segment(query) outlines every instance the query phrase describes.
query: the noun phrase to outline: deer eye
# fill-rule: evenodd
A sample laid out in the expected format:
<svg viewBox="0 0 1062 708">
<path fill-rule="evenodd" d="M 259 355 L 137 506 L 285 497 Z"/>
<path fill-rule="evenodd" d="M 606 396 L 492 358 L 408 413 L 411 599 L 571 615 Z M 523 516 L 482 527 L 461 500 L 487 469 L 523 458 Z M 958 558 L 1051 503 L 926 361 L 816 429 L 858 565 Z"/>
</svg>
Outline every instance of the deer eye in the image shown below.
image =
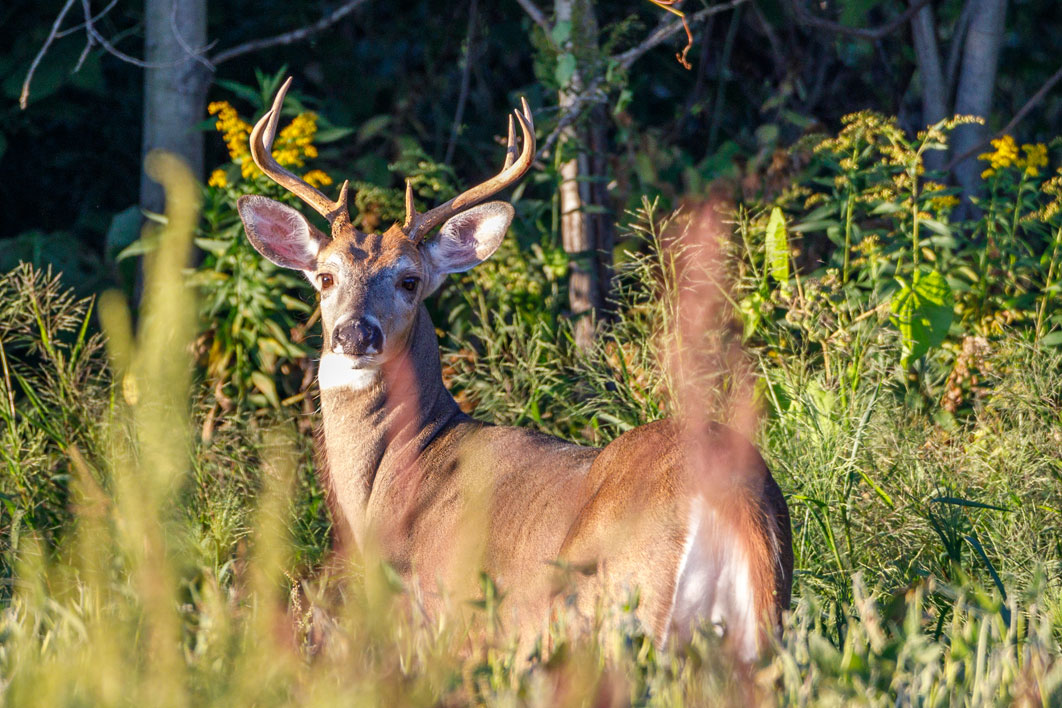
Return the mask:
<svg viewBox="0 0 1062 708">
<path fill-rule="evenodd" d="M 409 292 L 414 292 L 419 284 L 420 279 L 414 276 L 410 276 L 402 279 L 399 284 L 405 290 Z"/>
<path fill-rule="evenodd" d="M 334 285 L 334 279 L 331 274 L 323 273 L 318 276 L 320 287 L 322 291 L 326 290 L 330 288 Z"/>
</svg>

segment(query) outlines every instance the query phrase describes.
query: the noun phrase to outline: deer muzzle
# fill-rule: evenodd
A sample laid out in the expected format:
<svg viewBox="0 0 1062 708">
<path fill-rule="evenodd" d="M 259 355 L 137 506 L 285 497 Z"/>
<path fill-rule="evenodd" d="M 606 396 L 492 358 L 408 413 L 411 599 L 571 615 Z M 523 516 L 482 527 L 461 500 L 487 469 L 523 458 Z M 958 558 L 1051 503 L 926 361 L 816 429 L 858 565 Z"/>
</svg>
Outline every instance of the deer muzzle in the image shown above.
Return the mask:
<svg viewBox="0 0 1062 708">
<path fill-rule="evenodd" d="M 383 334 L 379 326 L 363 316 L 355 320 L 347 320 L 337 325 L 333 331 L 332 339 L 333 351 L 340 350 L 342 354 L 352 357 L 360 357 L 378 354 L 382 351 L 383 343 Z"/>
</svg>

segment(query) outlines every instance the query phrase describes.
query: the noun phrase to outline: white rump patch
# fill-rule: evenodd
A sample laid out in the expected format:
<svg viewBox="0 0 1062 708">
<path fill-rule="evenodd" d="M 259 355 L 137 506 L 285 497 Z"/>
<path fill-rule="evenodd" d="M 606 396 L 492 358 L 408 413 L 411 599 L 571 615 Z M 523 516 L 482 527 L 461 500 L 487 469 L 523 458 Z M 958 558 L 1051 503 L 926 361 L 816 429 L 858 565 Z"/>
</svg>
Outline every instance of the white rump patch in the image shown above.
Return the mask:
<svg viewBox="0 0 1062 708">
<path fill-rule="evenodd" d="M 332 353 L 324 353 L 320 361 L 318 369 L 318 378 L 319 386 L 322 391 L 338 388 L 348 388 L 355 391 L 363 390 L 373 385 L 379 375 L 379 368 L 356 368 L 350 358 L 344 355 Z"/>
<path fill-rule="evenodd" d="M 739 540 L 732 537 L 731 530 L 720 525 L 713 510 L 696 497 L 691 503 L 689 525 L 681 559 L 677 569 L 674 598 L 668 631 L 675 634 L 680 641 L 688 640 L 695 625 L 708 621 L 733 644 L 742 659 L 750 661 L 756 657 L 758 648 L 758 630 L 753 589 L 745 550 Z"/>
</svg>

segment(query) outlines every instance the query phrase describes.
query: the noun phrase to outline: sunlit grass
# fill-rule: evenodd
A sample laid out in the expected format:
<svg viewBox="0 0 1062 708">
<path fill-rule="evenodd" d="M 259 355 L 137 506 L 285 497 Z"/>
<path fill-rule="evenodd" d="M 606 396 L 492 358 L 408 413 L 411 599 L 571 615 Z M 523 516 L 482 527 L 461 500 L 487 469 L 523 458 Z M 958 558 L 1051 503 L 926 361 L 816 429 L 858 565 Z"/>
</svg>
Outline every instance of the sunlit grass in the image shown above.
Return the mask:
<svg viewBox="0 0 1062 708">
<path fill-rule="evenodd" d="M 998 347 L 990 397 L 963 423 L 945 430 L 927 414 L 904 406 L 884 364 L 873 366 L 843 398 L 805 360 L 763 361 L 774 388 L 762 391 L 759 444 L 790 502 L 797 564 L 794 605 L 781 638 L 750 671 L 734 670 L 709 632 L 697 636 L 690 647 L 659 652 L 621 606 L 604 635 L 571 637 L 561 617 L 535 655 L 522 654 L 490 620 L 505 598 L 472 567 L 482 600 L 440 618 L 425 618 L 395 573 L 371 555 L 330 559 L 327 517 L 312 471 L 311 442 L 285 414 L 221 418 L 208 442 L 199 436 L 207 408 L 190 359 L 195 305 L 182 279 L 196 209 L 195 186 L 178 165 L 158 157 L 151 167 L 170 192 L 168 220 L 149 268 L 147 295 L 136 322 L 119 298 L 108 295 L 98 303 L 108 348 L 89 334 L 93 309 L 64 295 L 60 283 L 26 269 L 0 277 L 0 412 L 3 609 L 0 615 L 0 694 L 9 705 L 384 705 L 684 705 L 770 703 L 896 705 L 1056 704 L 1062 696 L 1059 656 L 1062 421 L 1062 361 L 1013 338 Z M 454 383 L 474 392 L 481 415 L 603 444 L 626 428 L 669 413 L 669 388 L 654 354 L 667 336 L 674 286 L 672 264 L 653 248 L 630 261 L 621 277 L 619 316 L 595 352 L 579 356 L 560 333 L 522 319 L 480 322 L 472 332 L 481 353 L 456 366 Z M 650 216 L 641 229 L 653 245 L 661 230 Z"/>
</svg>

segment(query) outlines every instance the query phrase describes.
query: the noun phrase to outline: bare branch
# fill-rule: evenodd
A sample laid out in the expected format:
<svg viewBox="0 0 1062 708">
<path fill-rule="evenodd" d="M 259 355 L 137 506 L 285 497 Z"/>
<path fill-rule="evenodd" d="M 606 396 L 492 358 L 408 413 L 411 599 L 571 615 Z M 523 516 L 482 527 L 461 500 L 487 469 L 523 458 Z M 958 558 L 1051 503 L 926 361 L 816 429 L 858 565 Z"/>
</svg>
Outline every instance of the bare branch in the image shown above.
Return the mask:
<svg viewBox="0 0 1062 708">
<path fill-rule="evenodd" d="M 83 22 L 64 30 L 56 34 L 56 38 L 62 38 L 85 28 L 86 24 L 87 23 Z M 117 4 L 118 0 L 111 0 L 111 2 L 98 14 L 91 18 L 94 23 L 98 21 L 108 14 Z"/>
<path fill-rule="evenodd" d="M 954 28 L 950 42 L 945 72 L 945 87 L 946 91 L 945 102 L 949 103 L 954 93 L 962 50 L 967 30 L 969 26 L 974 3 L 966 2 Z"/>
<path fill-rule="evenodd" d="M 98 43 L 110 54 L 124 61 L 140 68 L 150 69 L 165 68 L 180 63 L 152 63 L 143 61 L 125 53 L 118 49 L 98 32 L 95 27 L 90 5 L 90 0 L 82 0 L 82 6 L 85 18 L 84 27 L 90 42 Z"/>
<path fill-rule="evenodd" d="M 34 73 L 53 42 L 58 37 L 59 29 L 65 17 L 73 5 L 75 0 L 68 0 L 58 14 L 44 43 L 31 64 L 23 83 L 19 101 L 19 105 L 22 110 L 26 109 L 28 102 L 30 86 Z"/>
<path fill-rule="evenodd" d="M 445 154 L 444 163 L 450 165 L 454 153 L 468 97 L 473 59 L 475 36 L 475 25 L 477 10 L 477 0 L 470 0 L 465 53 L 465 62 L 463 67 L 459 95 L 450 137 Z"/>
<path fill-rule="evenodd" d="M 1010 133 L 1039 102 L 1043 100 L 1051 90 L 1062 78 L 1062 67 L 1060 67 L 1015 114 L 1009 122 L 1001 129 L 978 143 L 960 155 L 953 158 L 944 169 L 949 172 L 958 164 L 964 161 L 989 145 L 991 140 Z"/>
<path fill-rule="evenodd" d="M 802 0 L 789 0 L 789 5 L 800 24 L 845 35 L 872 41 L 880 40 L 902 26 L 933 0 L 921 0 L 911 5 L 908 10 L 882 26 L 875 28 L 854 28 L 813 15 L 802 5 Z"/>
<path fill-rule="evenodd" d="M 666 40 L 684 29 L 684 21 L 676 21 L 657 28 L 640 44 L 633 48 L 612 57 L 611 61 L 618 63 L 623 69 L 627 69 L 643 55 Z M 748 2 L 748 0 L 732 0 L 728 2 L 717 4 L 688 15 L 686 19 L 690 24 L 699 22 L 714 14 L 733 9 Z"/>
<path fill-rule="evenodd" d="M 516 0 L 528 15 L 532 21 L 536 23 L 544 32 L 548 40 L 552 42 L 552 28 L 545 15 L 539 7 L 534 4 L 533 0 Z"/>
<path fill-rule="evenodd" d="M 205 66 L 207 70 L 212 72 L 216 69 L 205 57 L 206 52 L 214 45 L 209 43 L 207 46 L 195 49 L 188 44 L 180 30 L 177 19 L 178 9 L 177 0 L 173 0 L 170 18 L 171 31 L 178 44 L 187 55 L 199 63 Z"/>
<path fill-rule="evenodd" d="M 608 96 L 601 89 L 604 82 L 604 76 L 600 75 L 592 79 L 589 83 L 572 101 L 566 112 L 560 116 L 557 124 L 544 141 L 535 158 L 542 159 L 555 145 L 563 130 L 575 122 L 584 110 L 594 105 L 606 102 Z M 649 51 L 684 29 L 683 21 L 677 21 L 666 24 L 661 24 L 640 44 L 624 52 L 610 57 L 609 61 L 617 64 L 626 70 Z M 701 21 L 715 14 L 733 9 L 749 1 L 747 0 L 732 0 L 728 2 L 714 5 L 689 15 L 686 20 L 691 24 Z"/>
<path fill-rule="evenodd" d="M 208 60 L 215 66 L 238 56 L 272 47 L 291 44 L 303 40 L 332 26 L 367 2 L 367 0 L 349 0 L 329 13 L 313 23 L 297 29 L 271 37 L 247 42 L 221 52 Z"/>
</svg>

